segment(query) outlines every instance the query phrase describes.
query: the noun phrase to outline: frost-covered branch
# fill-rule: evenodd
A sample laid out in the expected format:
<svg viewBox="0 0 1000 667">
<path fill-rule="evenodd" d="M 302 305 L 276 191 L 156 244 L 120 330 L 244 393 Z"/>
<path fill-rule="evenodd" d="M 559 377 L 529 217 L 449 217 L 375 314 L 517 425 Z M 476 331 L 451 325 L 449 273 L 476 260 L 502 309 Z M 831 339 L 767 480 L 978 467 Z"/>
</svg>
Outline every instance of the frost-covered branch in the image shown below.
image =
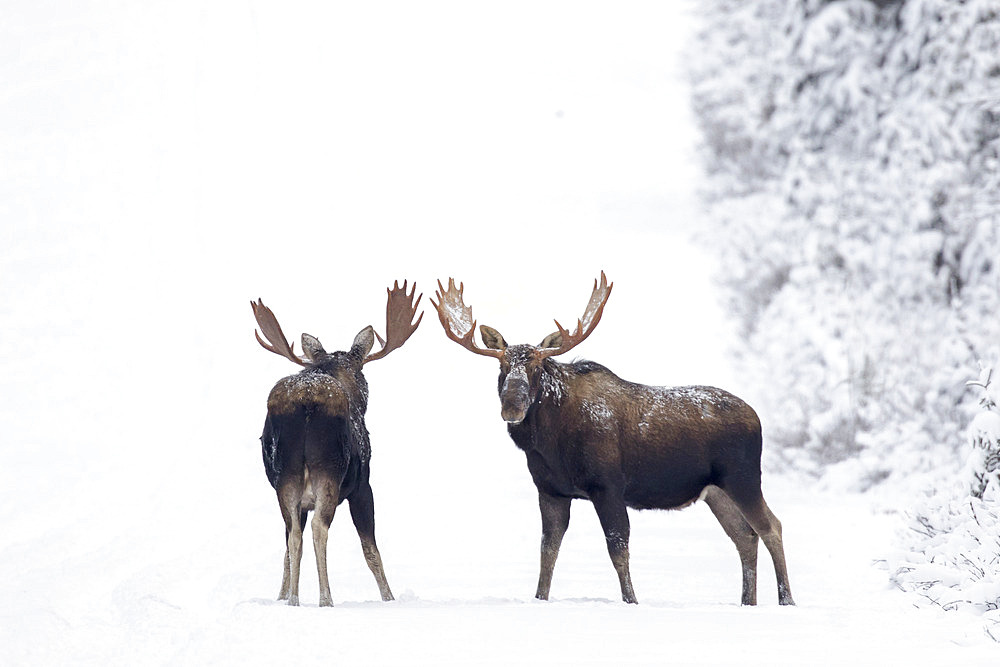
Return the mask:
<svg viewBox="0 0 1000 667">
<path fill-rule="evenodd" d="M 967 383 L 981 388 L 981 396 L 979 403 L 982 409 L 973 420 L 969 427 L 970 452 L 966 462 L 966 477 L 969 481 L 971 495 L 977 498 L 983 498 L 988 488 L 992 488 L 996 495 L 1000 497 L 1000 412 L 997 408 L 996 390 L 992 382 L 992 367 L 982 369 L 979 380 Z"/>
</svg>

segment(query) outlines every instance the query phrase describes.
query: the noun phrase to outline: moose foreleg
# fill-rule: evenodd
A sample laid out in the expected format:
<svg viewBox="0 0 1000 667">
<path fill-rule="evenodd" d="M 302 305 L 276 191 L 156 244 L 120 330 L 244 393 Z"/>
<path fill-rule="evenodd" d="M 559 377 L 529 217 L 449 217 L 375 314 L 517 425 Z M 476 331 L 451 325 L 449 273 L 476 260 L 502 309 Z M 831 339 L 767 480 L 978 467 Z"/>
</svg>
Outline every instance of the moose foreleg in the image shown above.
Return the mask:
<svg viewBox="0 0 1000 667">
<path fill-rule="evenodd" d="M 619 578 L 623 600 L 627 603 L 636 604 L 637 600 L 632 585 L 629 569 L 629 550 L 630 524 L 622 493 L 601 489 L 590 494 L 606 538 L 608 551 Z"/>
<path fill-rule="evenodd" d="M 540 563 L 540 572 L 535 597 L 541 600 L 548 600 L 554 568 L 558 555 L 562 540 L 567 529 L 570 517 L 571 498 L 566 498 L 551 496 L 539 491 L 539 503 L 542 520 L 542 533 Z"/>
</svg>

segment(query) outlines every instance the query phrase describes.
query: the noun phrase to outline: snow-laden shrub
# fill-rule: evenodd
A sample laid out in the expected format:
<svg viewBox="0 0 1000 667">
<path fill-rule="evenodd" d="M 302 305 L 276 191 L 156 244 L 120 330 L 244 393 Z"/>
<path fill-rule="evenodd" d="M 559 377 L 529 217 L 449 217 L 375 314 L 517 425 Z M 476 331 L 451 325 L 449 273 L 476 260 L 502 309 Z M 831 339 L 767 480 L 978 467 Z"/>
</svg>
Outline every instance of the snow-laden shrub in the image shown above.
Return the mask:
<svg viewBox="0 0 1000 667">
<path fill-rule="evenodd" d="M 992 368 L 986 368 L 981 372 L 979 381 L 971 383 L 982 388 L 982 397 L 979 402 L 983 409 L 973 420 L 969 428 L 971 450 L 966 463 L 966 477 L 969 481 L 971 496 L 982 499 L 990 491 L 995 495 L 1000 496 L 1000 411 L 997 401 L 1000 394 L 992 380 Z"/>
<path fill-rule="evenodd" d="M 952 491 L 927 497 L 918 507 L 907 514 L 907 524 L 899 539 L 900 551 L 890 562 L 890 580 L 901 589 L 918 593 L 923 601 L 950 610 L 963 609 L 988 614 L 987 633 L 1000 642 L 1000 548 L 1000 472 L 997 468 L 997 458 L 1000 453 L 1000 415 L 997 411 L 996 388 L 988 368 L 974 384 L 981 387 L 980 414 L 973 420 L 968 432 L 970 453 L 965 479 L 952 487 Z"/>
<path fill-rule="evenodd" d="M 966 370 L 1000 338 L 1000 7 L 995 0 L 910 0 L 895 2 L 860 0 L 704 0 L 702 30 L 691 58 L 695 109 L 702 131 L 709 177 L 706 243 L 721 257 L 721 280 L 741 335 L 737 356 L 748 388 L 745 392 L 763 416 L 773 464 L 852 481 L 861 490 L 890 477 L 904 484 L 917 472 L 935 471 L 955 478 L 964 460 L 964 433 L 973 415 L 966 403 Z"/>
<path fill-rule="evenodd" d="M 957 492 L 948 500 L 942 503 L 940 497 L 927 499 L 922 506 L 907 514 L 908 524 L 900 538 L 900 552 L 889 559 L 890 581 L 902 590 L 915 592 L 924 604 L 938 606 L 947 610 L 963 610 L 986 614 L 987 631 L 999 642 L 1000 606 L 1000 506 L 996 503 Z"/>
</svg>

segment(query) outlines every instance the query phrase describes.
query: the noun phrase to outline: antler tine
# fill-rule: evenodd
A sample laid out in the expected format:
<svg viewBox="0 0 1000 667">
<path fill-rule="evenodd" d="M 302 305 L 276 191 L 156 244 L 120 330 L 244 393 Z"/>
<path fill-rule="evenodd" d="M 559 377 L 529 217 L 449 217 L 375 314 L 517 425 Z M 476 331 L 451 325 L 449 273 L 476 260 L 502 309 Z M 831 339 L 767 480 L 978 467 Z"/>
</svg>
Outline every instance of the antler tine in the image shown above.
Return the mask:
<svg viewBox="0 0 1000 667">
<path fill-rule="evenodd" d="M 391 290 L 387 288 L 386 319 L 386 336 L 384 340 L 376 331 L 375 335 L 382 346 L 378 352 L 369 355 L 365 358 L 364 363 L 380 359 L 402 346 L 418 327 L 422 320 L 423 314 L 413 323 L 413 319 L 423 295 L 422 293 L 414 298 L 416 291 L 416 283 L 412 285 L 412 289 L 407 295 L 408 281 L 404 280 L 404 284 L 401 289 L 396 279 Z"/>
<path fill-rule="evenodd" d="M 432 299 L 430 301 L 437 311 L 441 323 L 447 336 L 452 340 L 471 352 L 484 356 L 499 358 L 503 355 L 503 351 L 481 348 L 474 341 L 476 322 L 473 318 L 471 307 L 465 305 L 463 299 L 464 283 L 460 283 L 456 290 L 454 278 L 449 278 L 448 291 L 445 290 L 440 280 L 438 280 L 437 303 Z"/>
<path fill-rule="evenodd" d="M 592 294 L 582 318 L 578 319 L 577 326 L 572 334 L 557 321 L 555 323 L 561 335 L 562 343 L 558 348 L 540 350 L 542 358 L 563 354 L 581 343 L 593 332 L 600 320 L 604 309 L 613 287 L 613 283 L 608 283 L 604 271 L 602 270 L 599 284 L 596 278 Z"/>
<path fill-rule="evenodd" d="M 308 361 L 294 353 L 294 344 L 289 344 L 283 333 L 279 324 L 272 311 L 262 303 L 262 299 L 255 302 L 251 301 L 252 310 L 259 327 L 270 344 L 264 342 L 261 338 L 259 333 L 255 330 L 255 336 L 260 345 L 269 351 L 284 357 L 302 366 L 307 365 Z"/>
</svg>

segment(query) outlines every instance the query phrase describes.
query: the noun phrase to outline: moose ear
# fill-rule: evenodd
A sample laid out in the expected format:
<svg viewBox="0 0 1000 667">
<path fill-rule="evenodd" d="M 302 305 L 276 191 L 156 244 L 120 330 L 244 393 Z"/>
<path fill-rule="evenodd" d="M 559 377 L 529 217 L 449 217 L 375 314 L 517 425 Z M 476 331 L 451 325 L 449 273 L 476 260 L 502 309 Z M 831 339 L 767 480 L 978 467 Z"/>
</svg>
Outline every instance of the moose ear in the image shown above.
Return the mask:
<svg viewBox="0 0 1000 667">
<path fill-rule="evenodd" d="M 561 332 L 557 331 L 546 336 L 539 346 L 541 348 L 559 348 L 562 344 L 562 336 Z"/>
<path fill-rule="evenodd" d="M 362 358 L 362 359 L 368 355 L 374 344 L 374 331 L 371 326 L 367 326 L 357 334 L 352 344 L 350 354 Z"/>
<path fill-rule="evenodd" d="M 309 360 L 314 362 L 318 361 L 320 356 L 327 354 L 318 338 L 304 332 L 301 336 L 301 341 L 302 347 L 306 356 Z"/>
<path fill-rule="evenodd" d="M 485 325 L 481 325 L 480 328 L 481 336 L 484 343 L 488 348 L 498 350 L 504 350 L 507 348 L 507 344 L 500 333 L 494 329 Z"/>
</svg>

